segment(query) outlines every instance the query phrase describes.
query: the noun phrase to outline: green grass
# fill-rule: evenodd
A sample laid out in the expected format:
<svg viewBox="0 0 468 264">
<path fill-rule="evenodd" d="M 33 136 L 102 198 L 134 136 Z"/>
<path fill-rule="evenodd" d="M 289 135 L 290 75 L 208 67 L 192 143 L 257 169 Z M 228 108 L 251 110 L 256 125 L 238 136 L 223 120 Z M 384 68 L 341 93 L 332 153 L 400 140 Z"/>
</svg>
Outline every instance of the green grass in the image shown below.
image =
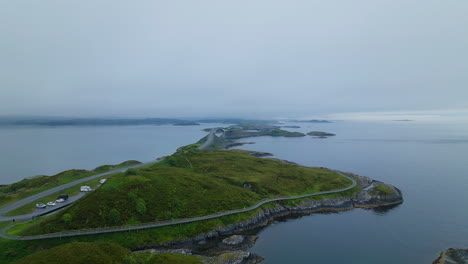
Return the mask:
<svg viewBox="0 0 468 264">
<path fill-rule="evenodd" d="M 187 217 L 192 217 L 249 206 L 265 198 L 295 195 L 340 188 L 350 186 L 350 181 L 327 169 L 309 168 L 283 163 L 279 161 L 254 157 L 241 150 L 219 151 L 197 151 L 195 147 L 183 148 L 172 156 L 159 163 L 117 174 L 106 182 L 103 186 L 66 209 L 33 222 L 21 223 L 8 231 L 9 234 L 24 235 L 103 226 L 132 224 Z M 264 208 L 273 207 L 276 203 L 269 203 L 253 211 L 192 223 L 126 232 L 29 241 L 21 241 L 0 239 L 0 264 L 9 263 L 33 252 L 72 242 L 86 242 L 103 241 L 116 243 L 126 248 L 132 249 L 194 236 L 228 225 L 252 218 Z M 119 223 L 110 223 L 109 214 L 113 207 L 119 210 Z M 312 199 L 322 199 L 328 197 L 351 195 L 360 188 L 356 188 L 343 193 L 314 197 Z M 144 199 L 146 210 L 143 214 L 138 212 L 136 205 Z M 62 219 L 65 214 L 72 215 L 72 221 L 66 224 Z M 298 203 L 303 199 L 284 202 L 291 204 Z M 246 185 L 250 186 L 250 190 L 242 187 Z"/>
<path fill-rule="evenodd" d="M 32 225 L 24 230 L 24 234 L 32 234 L 56 232 L 67 230 L 126 225 L 208 215 L 213 213 L 248 207 L 265 198 L 296 195 L 348 187 L 351 182 L 330 170 L 318 168 L 309 168 L 288 164 L 275 160 L 258 158 L 237 150 L 225 151 L 190 151 L 182 150 L 161 163 L 141 168 L 129 170 L 125 173 L 117 174 L 104 185 L 67 208 L 45 219 L 39 224 Z M 64 214 L 71 216 L 71 221 L 64 221 Z M 251 189 L 243 188 L 247 184 Z"/>
<path fill-rule="evenodd" d="M 67 194 L 71 197 L 80 194 L 80 186 L 87 185 L 92 188 L 96 188 L 99 184 L 99 179 L 108 179 L 115 174 L 110 174 L 112 175 L 107 175 L 102 177 L 87 181 L 83 183 L 52 194 L 34 201 L 30 203 L 8 212 L 4 215 L 9 216 L 14 216 L 28 214 L 34 212 L 36 203 L 42 203 L 46 204 L 46 203 L 51 201 L 55 201 L 60 194 Z"/>
<path fill-rule="evenodd" d="M 0 238 L 0 264 L 4 264 L 9 263 L 36 251 L 72 242 L 88 242 L 103 241 L 115 243 L 127 248 L 132 249 L 139 247 L 150 246 L 158 243 L 162 243 L 183 238 L 192 237 L 204 232 L 208 232 L 216 228 L 239 222 L 250 218 L 259 213 L 261 208 L 252 211 L 240 214 L 232 215 L 209 220 L 179 225 L 162 227 L 158 228 L 146 229 L 136 231 L 111 233 L 95 235 L 72 237 L 68 237 L 60 239 L 50 239 L 26 241 L 15 240 L 11 240 Z M 24 223 L 20 229 L 13 233 L 16 233 L 26 227 L 28 223 Z M 265 208 L 273 206 L 275 204 L 271 203 L 261 207 Z M 39 225 L 42 219 L 36 221 Z M 4 225 L 9 225 L 12 223 L 4 223 Z"/>
<path fill-rule="evenodd" d="M 105 241 L 118 244 L 126 248 L 133 249 L 190 237 L 214 230 L 214 229 L 243 221 L 251 218 L 258 214 L 262 209 L 274 207 L 276 203 L 268 203 L 255 210 L 243 213 L 208 220 L 185 224 L 126 232 L 120 232 L 95 235 L 72 237 L 68 237 L 60 239 L 50 239 L 27 241 L 9 240 L 0 238 L 0 254 L 0 264 L 5 264 L 20 258 L 40 249 L 48 248 L 59 245 L 74 242 L 86 242 Z M 28 227 L 28 223 L 23 223 L 17 230 L 11 233 L 17 233 Z M 303 199 L 284 201 L 292 205 L 300 203 Z M 45 219 L 39 219 L 35 224 L 40 224 Z M 353 191 L 346 191 L 346 195 L 351 195 Z M 331 197 L 332 195 L 321 196 L 323 197 Z"/>
<path fill-rule="evenodd" d="M 52 176 L 45 176 L 43 175 L 25 179 L 20 181 L 0 188 L 0 206 L 20 200 L 30 196 L 50 189 L 70 182 L 115 169 L 135 165 L 141 163 L 137 161 L 132 160 L 121 163 L 117 165 L 104 165 L 97 167 L 94 171 L 82 170 L 78 170 L 74 169 L 65 171 Z"/>
<path fill-rule="evenodd" d="M 382 194 L 386 195 L 393 194 L 392 188 L 391 190 L 388 186 L 384 185 L 380 185 L 373 188 L 373 189 L 381 193 Z"/>
<path fill-rule="evenodd" d="M 124 264 L 202 264 L 202 261 L 198 257 L 194 256 L 189 256 L 178 254 L 173 254 L 167 253 L 159 254 L 139 253 L 135 253 L 127 256 L 124 261 Z"/>
<path fill-rule="evenodd" d="M 15 262 L 17 264 L 61 264 L 65 262 L 68 264 L 94 263 L 107 264 L 123 263 L 125 257 L 130 254 L 130 250 L 120 246 L 120 245 L 104 242 L 87 243 L 79 242 L 75 242 L 66 244 L 49 249 L 37 252 L 30 255 Z"/>
</svg>

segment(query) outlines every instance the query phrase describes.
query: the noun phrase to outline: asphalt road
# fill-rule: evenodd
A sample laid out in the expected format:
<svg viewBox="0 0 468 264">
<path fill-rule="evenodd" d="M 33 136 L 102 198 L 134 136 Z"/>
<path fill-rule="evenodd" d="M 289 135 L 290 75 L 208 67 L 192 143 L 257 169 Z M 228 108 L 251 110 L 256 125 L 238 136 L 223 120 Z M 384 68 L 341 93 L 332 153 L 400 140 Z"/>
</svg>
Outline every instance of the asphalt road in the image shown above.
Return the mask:
<svg viewBox="0 0 468 264">
<path fill-rule="evenodd" d="M 48 207 L 44 209 L 36 209 L 33 213 L 24 215 L 16 216 L 2 216 L 6 213 L 20 207 L 31 203 L 37 200 L 50 195 L 61 191 L 73 186 L 78 185 L 87 181 L 98 178 L 108 175 L 120 172 L 124 172 L 129 169 L 139 167 L 157 162 L 158 161 L 152 161 L 145 163 L 139 164 L 129 167 L 118 169 L 95 175 L 68 183 L 45 191 L 28 197 L 16 202 L 11 203 L 0 207 L 0 221 L 6 221 L 31 219 L 37 216 L 39 216 L 50 211 L 54 211 L 58 208 L 66 206 L 82 197 L 84 195 L 79 195 L 72 197 L 70 197 L 68 201 L 62 204 L 58 204 L 54 207 Z M 213 141 L 215 133 L 217 128 L 211 130 L 205 143 L 198 148 L 202 150 L 208 147 Z"/>
<path fill-rule="evenodd" d="M 206 141 L 200 146 L 199 147 L 200 150 L 203 150 L 207 148 L 212 143 L 214 139 L 215 133 L 217 130 L 217 128 L 215 128 L 211 130 L 208 136 Z"/>
<path fill-rule="evenodd" d="M 166 226 L 181 224 L 206 220 L 233 214 L 247 212 L 258 208 L 267 203 L 276 201 L 297 199 L 320 195 L 343 192 L 356 187 L 356 181 L 338 171 L 334 171 L 339 175 L 348 179 L 353 183 L 350 186 L 335 190 L 314 193 L 295 196 L 271 198 L 263 200 L 253 206 L 246 208 L 222 212 L 200 217 L 152 223 L 143 224 L 132 226 L 104 228 L 72 231 L 32 236 L 15 236 L 7 235 L 6 231 L 9 227 L 0 230 L 0 237 L 18 240 L 33 240 L 49 238 L 54 238 L 96 234 L 126 231 L 143 229 Z M 25 215 L 8 217 L 1 215 L 12 210 L 35 201 L 51 194 L 56 193 L 68 188 L 90 180 L 98 178 L 118 172 L 124 172 L 129 169 L 139 167 L 157 162 L 157 160 L 133 166 L 114 170 L 85 178 L 62 185 L 4 206 L 0 208 L 0 221 L 7 221 L 29 219 L 51 212 L 68 205 L 82 197 L 84 193 L 70 198 L 66 203 L 56 205 L 56 207 L 49 207 L 45 209 L 36 209 L 33 213 Z M 198 148 L 201 150 L 206 149 L 213 141 L 217 128 L 211 130 L 205 143 Z"/>
<path fill-rule="evenodd" d="M 157 162 L 158 161 L 153 161 L 145 163 L 139 164 L 130 167 L 122 168 L 95 175 L 78 180 L 64 184 L 62 185 L 45 191 L 28 197 L 16 202 L 11 203 L 0 207 L 0 221 L 9 221 L 13 219 L 26 219 L 43 214 L 45 209 L 41 210 L 37 210 L 33 213 L 28 215 L 11 217 L 3 216 L 2 215 L 10 211 L 30 203 L 42 198 L 61 191 L 73 186 L 78 185 L 87 181 L 105 176 L 119 172 L 124 172 L 129 169 L 139 167 Z"/>
<path fill-rule="evenodd" d="M 131 226 L 127 226 L 104 228 L 71 231 L 31 236 L 15 236 L 6 234 L 6 230 L 12 227 L 7 227 L 1 230 L 0 231 L 0 237 L 8 239 L 21 240 L 34 240 L 50 238 L 58 238 L 75 236 L 99 234 L 106 233 L 127 231 L 151 228 L 181 224 L 206 220 L 224 216 L 234 214 L 246 212 L 253 210 L 267 203 L 277 201 L 299 199 L 313 196 L 336 193 L 343 192 L 354 188 L 357 184 L 355 180 L 345 175 L 338 171 L 334 171 L 339 175 L 348 179 L 353 183 L 350 186 L 334 190 L 320 192 L 295 196 L 271 198 L 263 200 L 256 204 L 250 207 L 241 209 L 226 211 L 205 216 L 185 219 L 181 219 L 169 221 L 150 223 Z"/>
</svg>

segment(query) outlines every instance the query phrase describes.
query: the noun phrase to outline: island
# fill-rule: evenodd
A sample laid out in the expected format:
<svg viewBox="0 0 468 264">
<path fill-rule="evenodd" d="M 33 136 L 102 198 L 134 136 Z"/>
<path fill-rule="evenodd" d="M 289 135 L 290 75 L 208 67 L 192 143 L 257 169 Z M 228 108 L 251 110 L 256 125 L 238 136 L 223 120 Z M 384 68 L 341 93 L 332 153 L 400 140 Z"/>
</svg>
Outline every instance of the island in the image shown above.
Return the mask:
<svg viewBox="0 0 468 264">
<path fill-rule="evenodd" d="M 291 120 L 291 122 L 307 123 L 332 123 L 331 121 L 327 120 L 320 120 L 315 119 L 311 120 Z"/>
<path fill-rule="evenodd" d="M 180 122 L 172 124 L 175 126 L 196 126 L 200 125 L 199 123 L 190 121 L 184 121 L 186 122 Z"/>
<path fill-rule="evenodd" d="M 335 136 L 335 134 L 326 132 L 318 131 L 310 131 L 312 132 L 308 132 L 307 135 L 318 137 L 326 137 L 324 138 L 331 136 Z"/>
<path fill-rule="evenodd" d="M 242 150 L 225 150 L 219 142 L 224 144 L 227 131 L 221 128 L 213 128 L 207 137 L 196 143 L 178 148 L 175 153 L 153 162 L 143 164 L 131 161 L 118 165 L 119 169 L 98 174 L 94 171 L 79 172 L 98 180 L 105 176 L 107 180 L 93 190 L 63 209 L 32 221 L 0 222 L 0 258 L 6 263 L 43 263 L 38 260 L 45 259 L 47 263 L 56 263 L 46 257 L 52 254 L 61 255 L 60 261 L 76 258 L 80 259 L 87 255 L 98 256 L 103 260 L 99 263 L 160 263 L 152 261 L 159 259 L 181 263 L 231 263 L 258 263 L 262 257 L 248 251 L 257 238 L 246 232 L 266 225 L 278 217 L 327 211 L 331 212 L 359 208 L 373 208 L 398 205 L 403 202 L 402 193 L 397 187 L 367 177 L 320 167 L 305 167 L 290 161 L 257 157 L 271 154 Z M 274 132 L 276 127 L 264 128 L 258 130 Z M 109 167 L 101 165 L 97 171 L 107 171 Z M 44 250 L 27 256 L 39 249 Z M 7 197 L 12 193 L 4 192 Z"/>
</svg>

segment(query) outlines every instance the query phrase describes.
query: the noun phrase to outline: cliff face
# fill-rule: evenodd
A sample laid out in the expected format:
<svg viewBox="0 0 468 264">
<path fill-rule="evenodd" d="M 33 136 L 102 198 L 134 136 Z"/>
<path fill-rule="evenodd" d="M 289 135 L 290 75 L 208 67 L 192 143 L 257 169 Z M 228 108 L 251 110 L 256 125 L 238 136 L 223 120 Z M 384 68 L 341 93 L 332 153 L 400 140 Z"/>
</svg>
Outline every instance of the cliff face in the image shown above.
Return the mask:
<svg viewBox="0 0 468 264">
<path fill-rule="evenodd" d="M 221 236 L 225 236 L 267 225 L 267 223 L 275 218 L 295 214 L 306 214 L 323 211 L 335 211 L 350 210 L 354 208 L 372 208 L 398 204 L 403 202 L 401 191 L 395 187 L 363 176 L 351 175 L 362 189 L 352 197 L 342 197 L 326 198 L 318 200 L 309 199 L 305 199 L 296 205 L 290 205 L 277 203 L 275 206 L 262 209 L 257 215 L 247 220 L 227 226 L 221 227 L 209 232 L 201 234 L 195 237 L 174 241 L 160 245 L 154 245 L 157 247 L 171 247 L 186 244 L 198 243 L 207 239 Z"/>
</svg>

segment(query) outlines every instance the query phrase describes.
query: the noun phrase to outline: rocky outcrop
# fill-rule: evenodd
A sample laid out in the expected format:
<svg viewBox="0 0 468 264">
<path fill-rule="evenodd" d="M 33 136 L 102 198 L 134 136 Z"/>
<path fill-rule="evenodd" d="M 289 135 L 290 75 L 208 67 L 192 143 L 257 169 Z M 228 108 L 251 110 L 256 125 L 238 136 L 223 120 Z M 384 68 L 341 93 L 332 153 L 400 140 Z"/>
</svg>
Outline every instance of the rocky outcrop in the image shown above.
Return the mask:
<svg viewBox="0 0 468 264">
<path fill-rule="evenodd" d="M 222 240 L 223 243 L 227 245 L 236 245 L 240 244 L 244 242 L 244 236 L 238 235 L 235 235 L 231 236 Z"/>
<path fill-rule="evenodd" d="M 449 248 L 448 250 L 441 252 L 439 256 L 433 263 L 434 264 L 464 264 L 468 263 L 468 249 L 459 249 Z"/>
<path fill-rule="evenodd" d="M 176 254 L 189 255 L 193 255 L 193 251 L 191 249 L 183 248 L 178 248 L 176 249 L 152 249 L 147 252 L 152 253 L 159 253 L 157 254 L 166 253 Z"/>
</svg>

